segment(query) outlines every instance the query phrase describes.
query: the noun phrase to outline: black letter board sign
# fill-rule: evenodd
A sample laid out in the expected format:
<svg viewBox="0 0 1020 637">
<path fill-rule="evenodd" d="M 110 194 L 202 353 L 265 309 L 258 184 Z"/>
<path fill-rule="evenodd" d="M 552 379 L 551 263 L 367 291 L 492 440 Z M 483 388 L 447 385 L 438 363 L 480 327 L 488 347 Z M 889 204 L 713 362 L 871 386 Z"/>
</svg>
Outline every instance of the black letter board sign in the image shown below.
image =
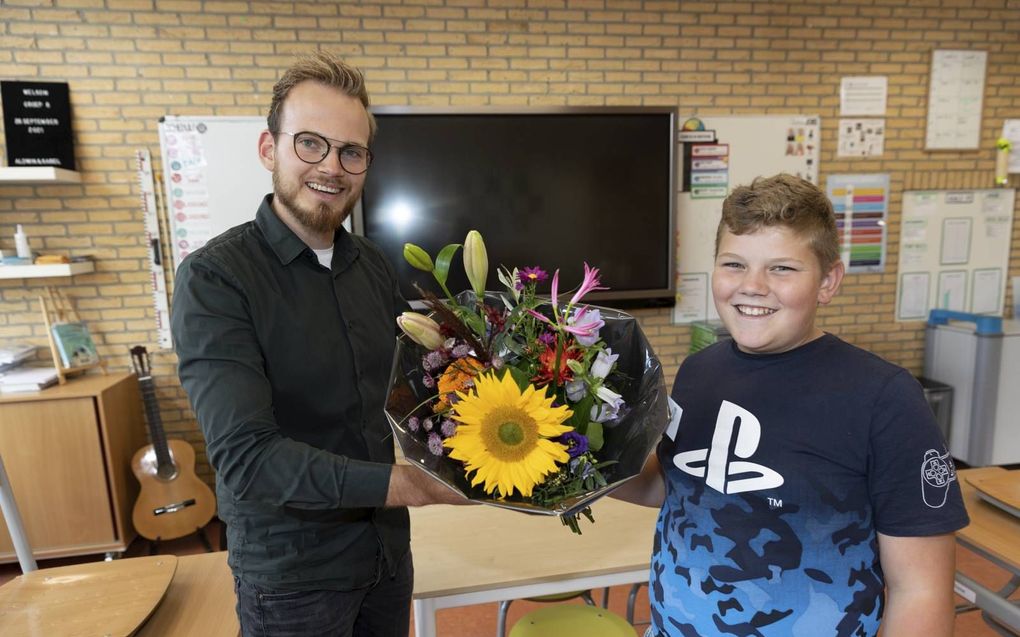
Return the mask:
<svg viewBox="0 0 1020 637">
<path fill-rule="evenodd" d="M 75 165 L 70 116 L 69 85 L 64 83 L 14 81 L 1 81 L 0 86 L 3 108 L 8 166 L 14 167 L 37 166 L 49 166 L 75 170 Z"/>
</svg>

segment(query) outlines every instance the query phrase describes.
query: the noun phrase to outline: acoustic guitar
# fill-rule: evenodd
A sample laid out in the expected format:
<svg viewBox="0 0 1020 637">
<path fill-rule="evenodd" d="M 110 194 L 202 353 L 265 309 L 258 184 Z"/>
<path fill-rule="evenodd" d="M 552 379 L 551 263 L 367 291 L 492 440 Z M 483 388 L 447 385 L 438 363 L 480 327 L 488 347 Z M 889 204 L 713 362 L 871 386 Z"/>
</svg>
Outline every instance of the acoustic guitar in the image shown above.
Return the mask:
<svg viewBox="0 0 1020 637">
<path fill-rule="evenodd" d="M 195 475 L 195 451 L 187 441 L 175 439 L 167 440 L 163 428 L 151 373 L 150 357 L 144 345 L 130 348 L 132 363 L 141 389 L 151 443 L 136 452 L 132 460 L 132 469 L 141 486 L 140 492 L 133 511 L 133 525 L 141 536 L 154 541 L 176 539 L 196 532 L 204 539 L 201 529 L 210 522 L 216 511 L 215 498 L 209 487 Z"/>
</svg>

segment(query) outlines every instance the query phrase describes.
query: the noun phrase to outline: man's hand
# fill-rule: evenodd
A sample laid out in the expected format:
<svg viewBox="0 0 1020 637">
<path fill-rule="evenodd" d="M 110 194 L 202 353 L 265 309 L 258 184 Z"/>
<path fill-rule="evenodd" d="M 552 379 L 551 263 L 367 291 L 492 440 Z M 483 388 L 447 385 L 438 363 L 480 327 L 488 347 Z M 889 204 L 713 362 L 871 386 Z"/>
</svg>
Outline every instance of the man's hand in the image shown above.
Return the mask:
<svg viewBox="0 0 1020 637">
<path fill-rule="evenodd" d="M 459 493 L 441 483 L 417 468 L 407 465 L 398 464 L 393 466 L 385 506 L 421 506 L 433 504 L 452 504 L 456 505 L 475 504 Z"/>
</svg>

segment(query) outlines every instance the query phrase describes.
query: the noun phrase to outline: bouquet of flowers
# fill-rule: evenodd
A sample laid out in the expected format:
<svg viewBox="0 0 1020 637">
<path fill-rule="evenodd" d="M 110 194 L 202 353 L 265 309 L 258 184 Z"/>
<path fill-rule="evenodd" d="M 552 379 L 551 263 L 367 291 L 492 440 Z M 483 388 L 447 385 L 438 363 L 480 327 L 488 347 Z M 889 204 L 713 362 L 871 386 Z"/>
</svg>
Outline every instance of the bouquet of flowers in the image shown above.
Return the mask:
<svg viewBox="0 0 1020 637">
<path fill-rule="evenodd" d="M 480 233 L 471 230 L 464 242 L 463 265 L 472 288 L 455 296 L 445 286 L 451 264 L 460 244 L 447 245 L 434 260 L 421 247 L 406 243 L 403 255 L 413 267 L 432 274 L 446 298 L 423 292 L 430 315 L 408 311 L 396 320 L 401 329 L 385 411 L 405 457 L 469 498 L 512 509 L 560 516 L 563 523 L 579 534 L 578 514 L 593 521 L 589 504 L 637 473 L 667 424 L 666 397 L 661 368 L 634 318 L 620 311 L 583 304 L 585 295 L 601 288 L 598 269 L 584 265 L 584 279 L 568 300 L 560 299 L 558 270 L 552 275 L 549 298 L 539 297 L 538 288 L 551 277 L 538 266 L 498 270 L 503 292 L 485 291 L 489 259 Z"/>
</svg>

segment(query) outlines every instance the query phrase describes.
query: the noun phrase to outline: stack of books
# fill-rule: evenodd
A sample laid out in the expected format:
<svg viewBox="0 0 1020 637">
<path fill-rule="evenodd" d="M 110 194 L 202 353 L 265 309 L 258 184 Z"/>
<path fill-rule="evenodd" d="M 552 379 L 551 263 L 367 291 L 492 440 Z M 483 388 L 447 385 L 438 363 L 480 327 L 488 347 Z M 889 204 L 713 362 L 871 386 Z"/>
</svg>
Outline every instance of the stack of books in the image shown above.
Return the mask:
<svg viewBox="0 0 1020 637">
<path fill-rule="evenodd" d="M 0 343 L 0 374 L 18 366 L 33 356 L 36 350 L 36 346 L 23 343 Z"/>
<path fill-rule="evenodd" d="M 0 347 L 0 393 L 38 391 L 58 382 L 57 370 L 53 367 L 26 367 L 21 364 L 34 357 L 36 346 L 22 343 L 2 343 Z"/>
<path fill-rule="evenodd" d="M 21 366 L 8 371 L 0 375 L 0 393 L 5 393 L 39 391 L 58 382 L 58 375 L 55 367 L 27 367 Z"/>
</svg>

